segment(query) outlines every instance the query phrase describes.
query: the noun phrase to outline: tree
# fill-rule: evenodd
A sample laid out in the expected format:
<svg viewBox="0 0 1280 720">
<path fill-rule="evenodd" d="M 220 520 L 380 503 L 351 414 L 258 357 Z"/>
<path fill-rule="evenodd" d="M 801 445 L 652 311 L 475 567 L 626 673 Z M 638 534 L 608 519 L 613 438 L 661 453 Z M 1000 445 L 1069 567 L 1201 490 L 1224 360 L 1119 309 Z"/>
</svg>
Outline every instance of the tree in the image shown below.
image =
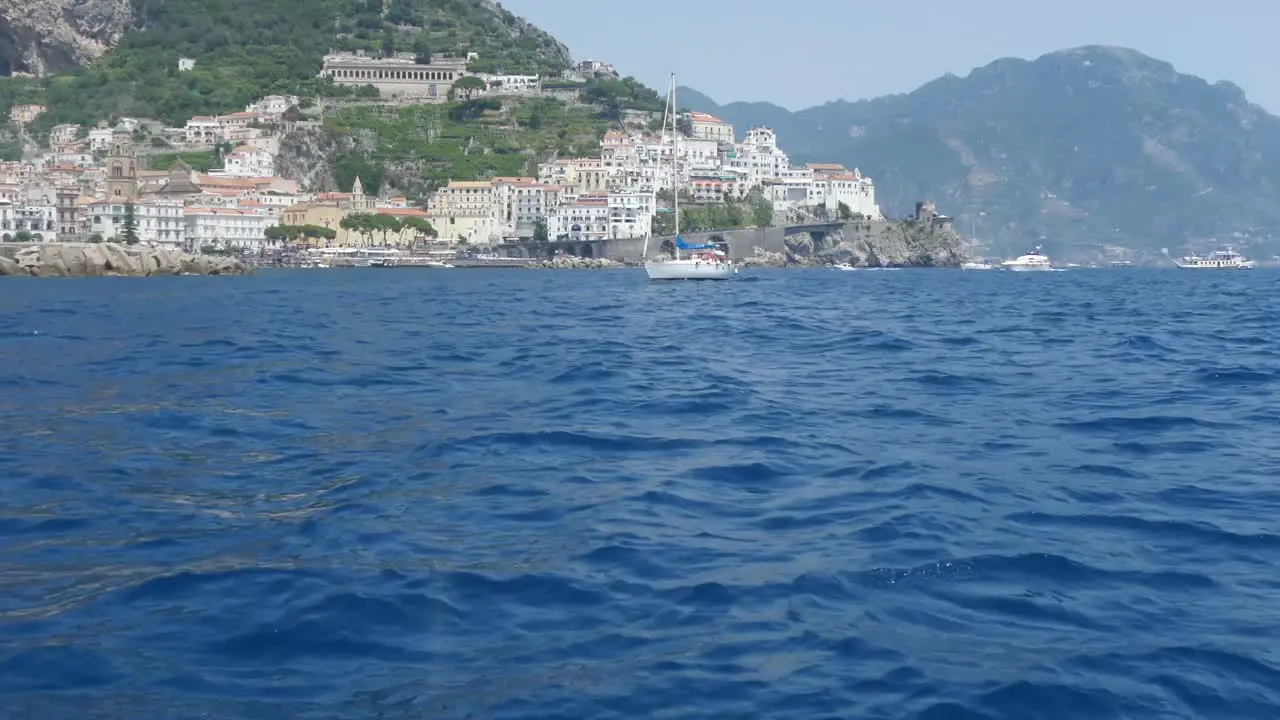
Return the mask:
<svg viewBox="0 0 1280 720">
<path fill-rule="evenodd" d="M 384 246 L 389 245 L 388 239 L 388 235 L 393 232 L 399 234 L 404 227 L 399 219 L 392 215 L 380 213 L 372 216 L 371 220 L 372 228 L 381 233 Z"/>
<path fill-rule="evenodd" d="M 137 233 L 137 222 L 135 206 L 132 202 L 126 202 L 124 206 L 124 215 L 122 227 L 120 234 L 120 240 L 128 245 L 134 245 L 138 244 L 139 240 Z"/>
<path fill-rule="evenodd" d="M 13 242 L 31 242 L 34 236 L 29 231 L 21 230 L 15 233 L 13 237 Z"/>
<path fill-rule="evenodd" d="M 772 203 L 762 198 L 752 204 L 751 217 L 752 223 L 758 227 L 768 227 L 773 225 L 774 212 Z"/>
<path fill-rule="evenodd" d="M 415 56 L 415 62 L 425 65 L 430 64 L 432 59 L 432 50 L 430 46 L 430 39 L 425 32 L 421 32 L 415 38 L 413 44 L 413 49 Z"/>
<path fill-rule="evenodd" d="M 380 47 L 383 57 L 394 57 L 397 51 L 396 44 L 396 31 L 392 26 L 387 26 L 383 32 Z"/>
<path fill-rule="evenodd" d="M 540 243 L 545 243 L 549 242 L 548 228 L 544 219 L 539 218 L 535 223 L 533 234 L 534 241 Z"/>
<path fill-rule="evenodd" d="M 365 245 L 370 244 L 369 238 L 378 227 L 375 215 L 368 213 L 351 213 L 344 217 L 340 223 L 340 227 L 350 232 L 354 232 L 362 236 Z"/>
<path fill-rule="evenodd" d="M 461 97 L 468 100 L 472 98 L 475 92 L 479 91 L 483 91 L 487 89 L 487 85 L 483 79 L 473 75 L 467 75 L 457 80 L 453 85 L 451 91 L 456 97 Z"/>
<path fill-rule="evenodd" d="M 337 232 L 331 228 L 312 224 L 308 224 L 300 227 L 301 234 L 304 238 L 320 240 L 332 240 L 337 238 Z"/>
<path fill-rule="evenodd" d="M 88 237 L 88 242 L 98 244 L 104 242 L 103 236 L 99 233 L 94 233 Z"/>
<path fill-rule="evenodd" d="M 846 221 L 853 219 L 853 214 L 850 207 L 844 202 L 842 201 L 838 203 L 837 210 L 839 219 Z"/>
<path fill-rule="evenodd" d="M 413 216 L 404 218 L 400 223 L 404 229 L 414 230 L 415 234 L 415 244 L 420 237 L 425 237 L 434 238 L 438 237 L 438 233 L 429 221 L 421 217 Z"/>
</svg>

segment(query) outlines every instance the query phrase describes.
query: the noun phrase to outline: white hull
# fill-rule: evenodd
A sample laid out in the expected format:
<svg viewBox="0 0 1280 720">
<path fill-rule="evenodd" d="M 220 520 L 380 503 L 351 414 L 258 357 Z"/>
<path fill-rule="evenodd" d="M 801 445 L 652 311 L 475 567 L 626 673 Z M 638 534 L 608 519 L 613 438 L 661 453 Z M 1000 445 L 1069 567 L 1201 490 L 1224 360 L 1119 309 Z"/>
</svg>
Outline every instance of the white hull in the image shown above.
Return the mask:
<svg viewBox="0 0 1280 720">
<path fill-rule="evenodd" d="M 1187 264 L 1174 260 L 1176 267 L 1183 269 L 1218 270 L 1238 270 L 1253 269 L 1256 263 L 1253 261 L 1247 261 L 1236 264 Z"/>
<path fill-rule="evenodd" d="M 1048 271 L 1052 268 L 1048 265 L 1033 264 L 1029 265 L 1025 264 L 1005 264 L 1004 268 L 1011 271 L 1018 272 Z"/>
<path fill-rule="evenodd" d="M 681 259 L 677 260 L 658 261 L 652 260 L 645 262 L 645 270 L 650 280 L 728 280 L 734 273 L 732 266 L 723 262 L 712 262 L 704 260 Z"/>
</svg>

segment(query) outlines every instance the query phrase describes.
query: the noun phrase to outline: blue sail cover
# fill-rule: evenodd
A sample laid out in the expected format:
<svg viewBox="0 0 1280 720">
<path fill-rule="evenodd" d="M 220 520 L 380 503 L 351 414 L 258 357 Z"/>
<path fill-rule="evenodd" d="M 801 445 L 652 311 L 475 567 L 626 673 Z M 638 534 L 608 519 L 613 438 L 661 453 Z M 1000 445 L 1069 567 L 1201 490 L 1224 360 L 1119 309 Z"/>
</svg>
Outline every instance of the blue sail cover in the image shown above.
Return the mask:
<svg viewBox="0 0 1280 720">
<path fill-rule="evenodd" d="M 685 242 L 681 236 L 677 235 L 676 240 L 676 247 L 681 250 L 707 250 L 716 249 L 716 245 L 711 243 L 690 244 Z"/>
</svg>

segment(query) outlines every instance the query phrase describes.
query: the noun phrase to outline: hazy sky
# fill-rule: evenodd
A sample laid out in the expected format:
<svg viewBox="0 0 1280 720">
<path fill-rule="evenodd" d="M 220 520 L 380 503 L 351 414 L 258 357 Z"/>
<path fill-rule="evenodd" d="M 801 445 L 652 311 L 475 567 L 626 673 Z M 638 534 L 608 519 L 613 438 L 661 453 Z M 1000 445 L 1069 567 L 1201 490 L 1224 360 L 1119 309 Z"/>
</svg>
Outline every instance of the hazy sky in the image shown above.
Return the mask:
<svg viewBox="0 0 1280 720">
<path fill-rule="evenodd" d="M 505 7 L 555 35 L 569 46 L 575 59 L 593 58 L 613 63 L 623 75 L 632 75 L 663 93 L 670 73 L 676 72 L 680 84 L 702 91 L 721 104 L 737 100 L 768 100 L 794 110 L 841 98 L 850 100 L 910 91 L 947 71 L 961 75 L 1002 56 L 1030 58 L 1058 49 L 1091 44 L 1127 46 L 1172 63 L 1179 71 L 1239 84 L 1253 101 L 1273 112 L 1280 111 L 1280 6 L 1258 0 L 902 0 L 645 0 L 636 4 L 614 0 L 500 0 Z"/>
</svg>

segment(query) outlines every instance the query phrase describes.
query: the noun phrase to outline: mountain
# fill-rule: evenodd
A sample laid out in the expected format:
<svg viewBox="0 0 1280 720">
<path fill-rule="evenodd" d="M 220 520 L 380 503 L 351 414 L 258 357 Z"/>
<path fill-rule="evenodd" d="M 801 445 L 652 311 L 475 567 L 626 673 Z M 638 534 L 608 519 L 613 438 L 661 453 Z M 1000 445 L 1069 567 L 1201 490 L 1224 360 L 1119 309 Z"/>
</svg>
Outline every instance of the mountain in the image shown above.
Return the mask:
<svg viewBox="0 0 1280 720">
<path fill-rule="evenodd" d="M 476 71 L 555 72 L 568 66 L 571 58 L 564 44 L 489 0 L 133 0 L 30 0 L 21 4 L 24 12 L 0 11 L 0 75 L 32 74 L 0 81 L 0 113 L 16 102 L 40 102 L 50 107 L 41 122 L 91 122 L 121 116 L 150 117 L 181 125 L 189 116 L 237 111 L 250 102 L 270 93 L 322 94 L 326 91 L 316 77 L 323 55 L 330 50 L 403 51 L 456 54 L 477 52 Z M 194 70 L 178 72 L 179 57 L 196 59 Z"/>
<path fill-rule="evenodd" d="M 919 198 L 930 198 L 956 219 L 966 235 L 973 220 L 979 238 L 1006 252 L 1042 241 L 1049 252 L 1084 255 L 1105 244 L 1148 251 L 1231 242 L 1271 253 L 1280 248 L 1280 119 L 1251 104 L 1238 86 L 1179 73 L 1170 64 L 1125 48 L 1087 46 L 1046 54 L 1034 60 L 1000 59 L 961 77 L 947 74 L 909 93 L 856 102 L 834 102 L 793 113 L 767 103 L 717 104 L 695 90 L 679 89 L 681 106 L 714 114 L 742 129 L 763 123 L 777 129 L 781 145 L 798 161 L 840 162 L 876 179 L 878 200 L 888 214 L 905 215 Z"/>
</svg>

